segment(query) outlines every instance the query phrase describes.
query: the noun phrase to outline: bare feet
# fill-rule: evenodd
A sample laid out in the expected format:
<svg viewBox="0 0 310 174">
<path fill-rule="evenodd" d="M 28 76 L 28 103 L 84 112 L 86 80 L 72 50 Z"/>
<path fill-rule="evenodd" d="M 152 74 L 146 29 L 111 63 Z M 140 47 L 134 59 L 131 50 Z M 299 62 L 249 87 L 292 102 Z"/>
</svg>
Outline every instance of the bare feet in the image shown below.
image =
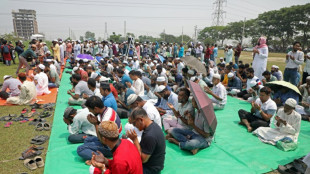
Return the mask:
<svg viewBox="0 0 310 174">
<path fill-rule="evenodd" d="M 91 164 L 92 166 L 91 161 L 92 160 L 89 160 L 85 161 L 85 164 L 90 166 Z"/>
<path fill-rule="evenodd" d="M 252 132 L 253 130 L 253 128 L 251 127 L 249 127 L 247 128 L 248 132 Z"/>
<path fill-rule="evenodd" d="M 173 137 L 172 136 L 168 133 L 165 138 L 166 140 L 170 140 L 168 139 Z"/>
<path fill-rule="evenodd" d="M 169 142 L 174 144 L 179 145 L 179 143 L 176 139 L 172 138 L 169 138 L 168 140 Z"/>
<path fill-rule="evenodd" d="M 241 121 L 237 124 L 242 125 L 246 125 Z"/>
<path fill-rule="evenodd" d="M 200 149 L 195 149 L 191 150 L 192 154 L 195 155 L 198 151 Z"/>
</svg>

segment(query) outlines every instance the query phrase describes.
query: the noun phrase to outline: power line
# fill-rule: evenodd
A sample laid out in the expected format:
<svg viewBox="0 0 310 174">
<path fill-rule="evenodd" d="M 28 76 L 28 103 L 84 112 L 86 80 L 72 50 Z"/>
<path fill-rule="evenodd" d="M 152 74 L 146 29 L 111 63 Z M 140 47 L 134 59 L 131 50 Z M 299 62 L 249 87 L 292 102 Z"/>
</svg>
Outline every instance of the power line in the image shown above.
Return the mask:
<svg viewBox="0 0 310 174">
<path fill-rule="evenodd" d="M 223 26 L 224 24 L 224 17 L 223 15 L 227 12 L 223 10 L 223 4 L 228 2 L 226 1 L 228 0 L 217 0 L 214 2 L 215 6 L 215 11 L 213 13 L 213 24 L 211 25 L 216 26 Z"/>
</svg>

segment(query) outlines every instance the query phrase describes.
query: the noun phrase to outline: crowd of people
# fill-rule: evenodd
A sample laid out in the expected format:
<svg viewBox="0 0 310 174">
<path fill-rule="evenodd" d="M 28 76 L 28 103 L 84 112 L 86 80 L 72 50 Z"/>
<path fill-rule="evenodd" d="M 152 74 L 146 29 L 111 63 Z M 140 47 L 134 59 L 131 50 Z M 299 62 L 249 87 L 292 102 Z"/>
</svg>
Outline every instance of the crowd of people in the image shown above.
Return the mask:
<svg viewBox="0 0 310 174">
<path fill-rule="evenodd" d="M 211 146 L 214 134 L 210 130 L 206 117 L 197 103 L 187 82 L 191 81 L 198 84 L 204 92 L 210 96 L 214 110 L 224 110 L 228 100 L 227 94 L 251 102 L 251 111 L 239 110 L 240 125 L 244 125 L 248 132 L 253 132 L 263 142 L 275 145 L 284 138 L 286 142 L 297 144 L 301 119 L 310 121 L 310 78 L 308 74 L 310 66 L 310 54 L 304 55 L 299 42 L 294 42 L 292 51 L 288 52 L 286 59 L 286 66 L 283 75 L 276 64 L 271 69 L 267 70 L 268 50 L 265 37 L 261 37 L 253 51 L 253 61 L 252 66 L 239 60 L 242 50 L 241 43 L 234 47 L 228 44 L 224 51 L 225 57 L 218 57 L 218 49 L 216 44 L 203 46 L 200 42 L 189 44 L 186 51 L 181 43 L 179 47 L 176 43 L 152 43 L 148 42 L 131 44 L 130 42 L 116 43 L 112 41 L 70 41 L 54 40 L 52 45 L 49 49 L 44 42 L 33 40 L 28 49 L 19 51 L 19 66 L 16 72 L 18 80 L 9 75 L 4 76 L 4 81 L 0 97 L 6 99 L 8 103 L 17 104 L 29 104 L 38 95 L 49 95 L 49 89 L 60 86 L 59 78 L 61 67 L 65 65 L 66 56 L 69 70 L 72 87 L 68 92 L 68 105 L 79 105 L 82 109 L 75 109 L 70 106 L 64 112 L 64 121 L 68 126 L 69 137 L 68 141 L 72 143 L 82 143 L 77 150 L 78 155 L 86 161 L 93 173 L 159 173 L 164 167 L 166 148 L 165 139 L 182 149 L 195 154 L 201 149 Z M 202 62 L 206 69 L 206 74 L 199 73 L 194 67 L 188 67 L 183 61 L 183 57 L 193 55 Z M 280 86 L 272 89 L 268 83 L 284 80 L 298 87 L 299 92 L 286 86 Z M 2 41 L 1 52 L 7 65 L 11 65 L 4 49 L 8 42 Z M 93 56 L 94 60 L 78 58 L 80 54 L 88 54 Z M 299 70 L 304 61 L 306 65 L 302 77 Z M 121 124 L 120 118 L 129 118 L 126 125 Z M 18 73 L 23 65 L 26 69 L 26 73 Z M 30 66 L 28 62 L 34 67 L 32 73 L 29 72 Z M 159 59 L 158 54 L 163 56 L 164 60 Z M 121 136 L 123 128 L 126 133 Z M 20 42 L 16 43 L 23 49 Z M 28 82 L 27 77 L 33 80 Z"/>
</svg>

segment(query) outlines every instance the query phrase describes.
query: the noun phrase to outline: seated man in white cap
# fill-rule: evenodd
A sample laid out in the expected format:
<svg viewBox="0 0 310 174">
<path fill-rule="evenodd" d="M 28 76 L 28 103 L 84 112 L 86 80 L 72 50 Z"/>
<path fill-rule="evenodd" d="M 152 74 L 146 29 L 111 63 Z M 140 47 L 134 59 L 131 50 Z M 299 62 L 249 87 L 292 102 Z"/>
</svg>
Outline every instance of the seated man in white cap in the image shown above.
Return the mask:
<svg viewBox="0 0 310 174">
<path fill-rule="evenodd" d="M 36 87 L 37 91 L 37 95 L 49 94 L 51 93 L 48 88 L 48 77 L 44 72 L 45 66 L 43 64 L 39 64 L 37 68 L 37 73 L 39 73 L 35 75 L 34 80 Z"/>
<path fill-rule="evenodd" d="M 250 83 L 250 87 L 252 87 L 248 90 L 248 94 L 251 94 L 251 98 L 250 96 L 247 101 L 251 103 L 252 101 L 256 101 L 256 100 L 259 96 L 260 95 L 260 91 L 264 86 L 259 83 L 255 81 L 251 81 Z"/>
<path fill-rule="evenodd" d="M 80 75 L 82 80 L 86 82 L 87 82 L 88 78 L 88 73 L 81 68 L 77 67 L 74 67 L 72 71 L 73 73 L 71 74 L 75 73 L 73 74 L 79 74 Z"/>
<path fill-rule="evenodd" d="M 270 98 L 271 93 L 271 89 L 269 87 L 265 87 L 260 90 L 260 94 L 259 98 L 252 102 L 251 105 L 252 105 L 251 112 L 248 112 L 242 109 L 238 111 L 238 113 L 240 120 L 240 125 L 243 125 L 247 127 L 248 132 L 251 132 L 259 127 L 268 127 L 270 123 L 270 120 L 276 112 L 277 110 L 277 106 L 275 102 Z"/>
<path fill-rule="evenodd" d="M 127 87 L 133 90 L 137 95 L 142 96 L 144 95 L 144 85 L 143 81 L 139 78 L 138 73 L 134 70 L 133 70 L 129 73 L 131 80 L 132 78 L 133 82 L 132 85 L 130 82 L 126 82 Z"/>
<path fill-rule="evenodd" d="M 283 75 L 281 71 L 280 71 L 278 66 L 274 65 L 272 65 L 271 70 L 271 74 L 276 77 L 279 81 L 282 81 L 283 79 Z"/>
<path fill-rule="evenodd" d="M 230 72 L 229 74 L 228 72 L 228 84 L 226 88 L 228 93 L 232 95 L 236 95 L 238 93 L 242 90 L 242 82 L 234 73 Z"/>
<path fill-rule="evenodd" d="M 173 112 L 168 105 L 168 103 L 172 104 L 176 110 L 177 108 L 178 110 L 178 95 L 173 92 L 168 90 L 168 88 L 162 85 L 160 85 L 157 90 L 157 92 L 161 98 L 160 102 L 157 108 L 157 109 L 161 115 L 167 114 L 163 117 L 170 115 L 173 115 Z"/>
<path fill-rule="evenodd" d="M 203 91 L 204 89 L 204 87 L 208 87 L 208 86 L 203 80 L 198 78 L 199 77 L 194 76 L 193 77 L 192 76 L 190 80 L 198 84 L 200 85 L 198 86 L 200 86 Z"/>
<path fill-rule="evenodd" d="M 226 62 L 225 62 L 223 57 L 220 57 L 220 62 L 218 63 L 226 65 Z"/>
<path fill-rule="evenodd" d="M 20 80 L 13 78 L 9 75 L 5 75 L 3 78 L 4 82 L 1 90 L 0 97 L 0 98 L 7 99 L 8 97 L 12 97 L 20 95 L 21 90 L 20 92 L 19 86 L 23 85 L 22 84 L 20 81 Z M 7 89 L 9 89 L 9 93 L 7 93 Z"/>
<path fill-rule="evenodd" d="M 212 90 L 208 87 L 206 87 L 204 88 L 205 92 L 211 95 L 212 95 L 212 97 L 211 99 L 213 103 L 213 106 L 215 110 L 219 110 L 224 109 L 224 107 L 227 101 L 227 95 L 226 88 L 221 84 L 220 79 L 221 81 L 221 76 L 218 74 L 214 74 L 213 77 L 212 81 L 214 86 L 213 86 Z"/>
<path fill-rule="evenodd" d="M 295 111 L 295 107 L 297 103 L 294 99 L 290 98 L 285 101 L 285 103 L 284 108 L 280 108 L 275 116 L 274 125 L 270 125 L 275 127 L 274 128 L 268 127 L 261 127 L 257 129 L 252 133 L 256 135 L 257 135 L 262 142 L 274 145 L 278 145 L 277 144 L 278 141 L 282 141 L 293 143 L 297 146 L 298 138 L 300 130 L 301 119 L 301 115 Z"/>
</svg>

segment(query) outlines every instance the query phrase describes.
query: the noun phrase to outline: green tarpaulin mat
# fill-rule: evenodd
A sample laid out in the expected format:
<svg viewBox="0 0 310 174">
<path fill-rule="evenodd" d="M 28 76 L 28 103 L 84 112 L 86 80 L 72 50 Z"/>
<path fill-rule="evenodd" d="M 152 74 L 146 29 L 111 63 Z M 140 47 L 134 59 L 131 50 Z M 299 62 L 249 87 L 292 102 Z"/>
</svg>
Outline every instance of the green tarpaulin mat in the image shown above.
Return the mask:
<svg viewBox="0 0 310 174">
<path fill-rule="evenodd" d="M 165 167 L 162 173 L 191 173 L 195 174 L 200 173 L 237 173 L 239 174 L 244 173 L 248 174 L 253 173 L 264 173 L 276 169 L 278 165 L 283 165 L 303 156 L 310 152 L 310 127 L 309 122 L 302 121 L 298 147 L 295 151 L 284 152 L 271 145 L 265 144 L 259 141 L 257 137 L 247 132 L 245 127 L 238 125 L 239 119 L 237 111 L 240 109 L 250 110 L 250 104 L 232 97 L 228 97 L 228 102 L 223 111 L 216 111 L 216 115 L 218 122 L 218 126 L 216 132 L 214 141 L 209 148 L 201 150 L 194 156 L 189 152 L 180 150 L 177 146 L 166 141 L 167 146 L 166 151 Z M 71 87 L 69 78 L 70 74 L 64 73 L 61 81 L 61 85 L 59 89 L 53 125 L 47 153 L 44 174 L 64 174 L 89 173 L 89 167 L 85 165 L 83 160 L 77 155 L 76 150 L 80 144 L 70 144 L 67 140 L 68 134 L 67 127 L 63 121 L 63 115 L 64 111 L 68 105 L 67 103 L 69 96 L 67 92 Z M 123 127 L 128 120 L 122 119 Z M 74 107 L 78 109 L 79 107 Z"/>
</svg>

